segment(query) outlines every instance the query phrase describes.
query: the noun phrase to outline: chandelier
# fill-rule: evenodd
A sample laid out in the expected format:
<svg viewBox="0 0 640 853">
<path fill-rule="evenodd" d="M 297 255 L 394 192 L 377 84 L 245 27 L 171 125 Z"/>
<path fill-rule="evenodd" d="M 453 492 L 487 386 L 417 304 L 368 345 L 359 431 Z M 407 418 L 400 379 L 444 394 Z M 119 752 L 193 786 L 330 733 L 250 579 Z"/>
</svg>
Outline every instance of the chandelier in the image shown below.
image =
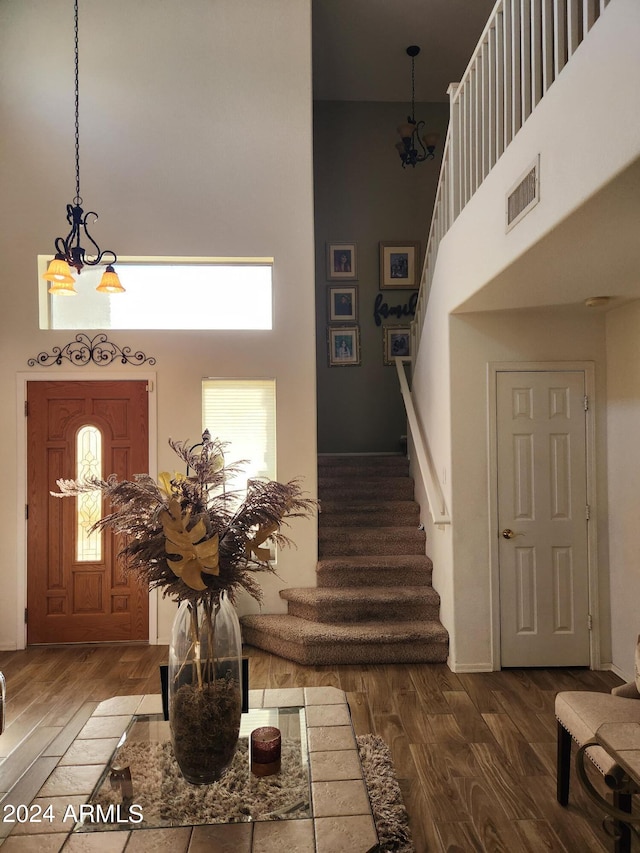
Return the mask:
<svg viewBox="0 0 640 853">
<path fill-rule="evenodd" d="M 98 216 L 94 211 L 85 212 L 82 206 L 83 202 L 80 191 L 79 142 L 79 72 L 78 49 L 78 0 L 74 0 L 75 98 L 75 163 L 76 193 L 72 204 L 67 204 L 66 213 L 67 221 L 71 228 L 66 237 L 57 237 L 54 242 L 56 254 L 43 277 L 51 283 L 49 293 L 60 295 L 76 295 L 75 280 L 71 274 L 71 266 L 80 274 L 84 266 L 95 266 L 102 262 L 107 263 L 105 271 L 98 286 L 97 291 L 109 293 L 125 292 L 112 265 L 118 260 L 116 254 L 109 250 L 102 251 L 88 230 L 87 224 L 90 216 L 97 220 Z M 86 249 L 81 245 L 81 240 L 85 241 Z"/>
<path fill-rule="evenodd" d="M 415 121 L 415 57 L 420 53 L 420 47 L 416 45 L 407 46 L 406 52 L 411 59 L 411 115 L 407 117 L 406 123 L 401 124 L 397 129 L 401 139 L 395 146 L 401 159 L 403 169 L 408 165 L 413 166 L 428 159 L 434 159 L 434 153 L 438 137 L 437 133 L 429 133 L 421 137 L 420 135 L 425 125 L 424 121 Z"/>
</svg>

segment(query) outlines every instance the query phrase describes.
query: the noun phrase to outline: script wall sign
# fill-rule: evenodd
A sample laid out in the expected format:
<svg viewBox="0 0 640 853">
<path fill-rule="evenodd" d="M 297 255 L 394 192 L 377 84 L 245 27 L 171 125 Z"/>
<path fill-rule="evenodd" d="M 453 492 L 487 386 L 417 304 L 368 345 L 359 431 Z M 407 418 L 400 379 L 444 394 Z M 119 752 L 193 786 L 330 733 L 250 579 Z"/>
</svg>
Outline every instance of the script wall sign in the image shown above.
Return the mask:
<svg viewBox="0 0 640 853">
<path fill-rule="evenodd" d="M 386 319 L 390 317 L 400 318 L 415 315 L 417 301 L 418 297 L 417 293 L 412 294 L 407 304 L 390 306 L 383 300 L 384 298 L 382 293 L 378 293 L 375 300 L 374 309 L 374 319 L 377 326 L 382 325 L 382 318 Z"/>
</svg>

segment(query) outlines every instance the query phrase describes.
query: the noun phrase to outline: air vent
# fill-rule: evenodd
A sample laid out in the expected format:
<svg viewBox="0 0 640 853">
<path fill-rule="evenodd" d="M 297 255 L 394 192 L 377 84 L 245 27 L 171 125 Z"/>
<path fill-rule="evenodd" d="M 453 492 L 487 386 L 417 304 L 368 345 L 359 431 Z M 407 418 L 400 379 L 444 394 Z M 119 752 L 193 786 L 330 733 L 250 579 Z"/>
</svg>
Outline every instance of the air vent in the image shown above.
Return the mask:
<svg viewBox="0 0 640 853">
<path fill-rule="evenodd" d="M 506 197 L 506 228 L 507 232 L 517 224 L 538 202 L 540 198 L 539 175 L 539 154 L 535 160 L 512 187 Z"/>
</svg>

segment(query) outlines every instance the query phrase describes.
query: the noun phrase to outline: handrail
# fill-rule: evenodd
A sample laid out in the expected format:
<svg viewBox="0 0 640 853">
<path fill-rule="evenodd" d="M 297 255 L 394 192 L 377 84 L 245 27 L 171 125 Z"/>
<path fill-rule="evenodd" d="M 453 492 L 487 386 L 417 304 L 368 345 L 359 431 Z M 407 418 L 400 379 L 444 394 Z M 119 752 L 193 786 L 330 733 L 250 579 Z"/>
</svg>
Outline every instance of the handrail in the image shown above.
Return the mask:
<svg viewBox="0 0 640 853">
<path fill-rule="evenodd" d="M 410 428 L 419 468 L 426 491 L 431 516 L 434 524 L 450 524 L 451 520 L 447 510 L 445 498 L 439 481 L 435 473 L 427 441 L 423 436 L 413 403 L 404 367 L 404 363 L 411 363 L 411 358 L 405 357 L 396 357 L 395 361 L 402 395 Z"/>
<path fill-rule="evenodd" d="M 604 11 L 610 0 L 497 0 L 488 21 L 460 82 L 449 85 L 450 120 L 425 254 L 415 316 L 411 325 L 413 357 L 417 354 L 440 242 L 546 93 Z"/>
</svg>

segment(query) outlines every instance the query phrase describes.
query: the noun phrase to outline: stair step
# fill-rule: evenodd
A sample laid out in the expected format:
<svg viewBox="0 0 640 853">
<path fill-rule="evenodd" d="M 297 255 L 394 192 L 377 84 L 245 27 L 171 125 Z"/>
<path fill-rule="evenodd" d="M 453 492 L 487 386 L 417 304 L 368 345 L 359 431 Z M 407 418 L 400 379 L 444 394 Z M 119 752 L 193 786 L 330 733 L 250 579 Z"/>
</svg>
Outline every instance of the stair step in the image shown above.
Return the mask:
<svg viewBox="0 0 640 853">
<path fill-rule="evenodd" d="M 348 624 L 318 623 L 286 614 L 258 615 L 254 614 L 241 617 L 243 639 L 245 643 L 305 665 L 316 665 L 445 662 L 448 654 L 448 633 L 438 621 L 391 621 L 382 623 L 378 620 Z"/>
<path fill-rule="evenodd" d="M 317 568 L 317 584 L 319 588 L 339 588 L 360 586 L 367 587 L 377 587 L 407 585 L 427 585 L 431 584 L 432 562 L 426 555 L 389 555 L 383 556 L 342 556 L 325 558 L 318 561 Z"/>
<path fill-rule="evenodd" d="M 353 478 L 364 479 L 375 478 L 379 479 L 383 477 L 385 481 L 409 477 L 409 467 L 408 463 L 405 459 L 402 465 L 392 466 L 380 466 L 373 463 L 366 465 L 357 465 L 345 464 L 342 468 L 326 466 L 318 469 L 318 477 L 322 479 L 332 479 L 344 481 Z"/>
<path fill-rule="evenodd" d="M 425 551 L 425 531 L 410 527 L 331 527 L 318 529 L 319 557 L 357 555 L 423 555 Z"/>
<path fill-rule="evenodd" d="M 399 455 L 368 456 L 324 455 L 318 458 L 320 511 L 318 541 L 320 557 L 317 564 L 316 587 L 283 589 L 279 594 L 287 604 L 287 614 L 252 614 L 241 617 L 243 642 L 304 665 L 407 663 L 443 663 L 448 658 L 448 635 L 438 618 L 440 598 L 431 585 L 432 563 L 425 553 L 425 532 L 419 529 L 420 509 L 414 499 L 414 485 L 406 458 Z"/>
<path fill-rule="evenodd" d="M 376 455 L 353 456 L 328 455 L 318 457 L 318 473 L 319 477 L 328 476 L 342 477 L 354 475 L 359 476 L 369 474 L 376 476 L 409 476 L 409 463 L 407 457 L 400 455 Z"/>
<path fill-rule="evenodd" d="M 325 588 L 295 588 L 280 590 L 280 597 L 288 602 L 288 614 L 315 622 L 349 622 L 377 620 L 438 620 L 440 597 L 431 586 L 403 586 L 370 588 L 350 587 L 329 589 Z"/>
<path fill-rule="evenodd" d="M 318 494 L 321 501 L 350 501 L 357 500 L 370 501 L 379 497 L 383 500 L 413 500 L 414 494 L 414 481 L 408 477 L 369 477 L 365 478 L 355 477 L 342 478 L 320 476 L 318 484 Z"/>
<path fill-rule="evenodd" d="M 320 528 L 338 526 L 407 526 L 416 528 L 420 522 L 420 508 L 418 503 L 414 501 L 375 501 L 370 500 L 354 501 L 341 501 L 327 500 L 321 502 L 321 511 L 319 515 Z"/>
</svg>

